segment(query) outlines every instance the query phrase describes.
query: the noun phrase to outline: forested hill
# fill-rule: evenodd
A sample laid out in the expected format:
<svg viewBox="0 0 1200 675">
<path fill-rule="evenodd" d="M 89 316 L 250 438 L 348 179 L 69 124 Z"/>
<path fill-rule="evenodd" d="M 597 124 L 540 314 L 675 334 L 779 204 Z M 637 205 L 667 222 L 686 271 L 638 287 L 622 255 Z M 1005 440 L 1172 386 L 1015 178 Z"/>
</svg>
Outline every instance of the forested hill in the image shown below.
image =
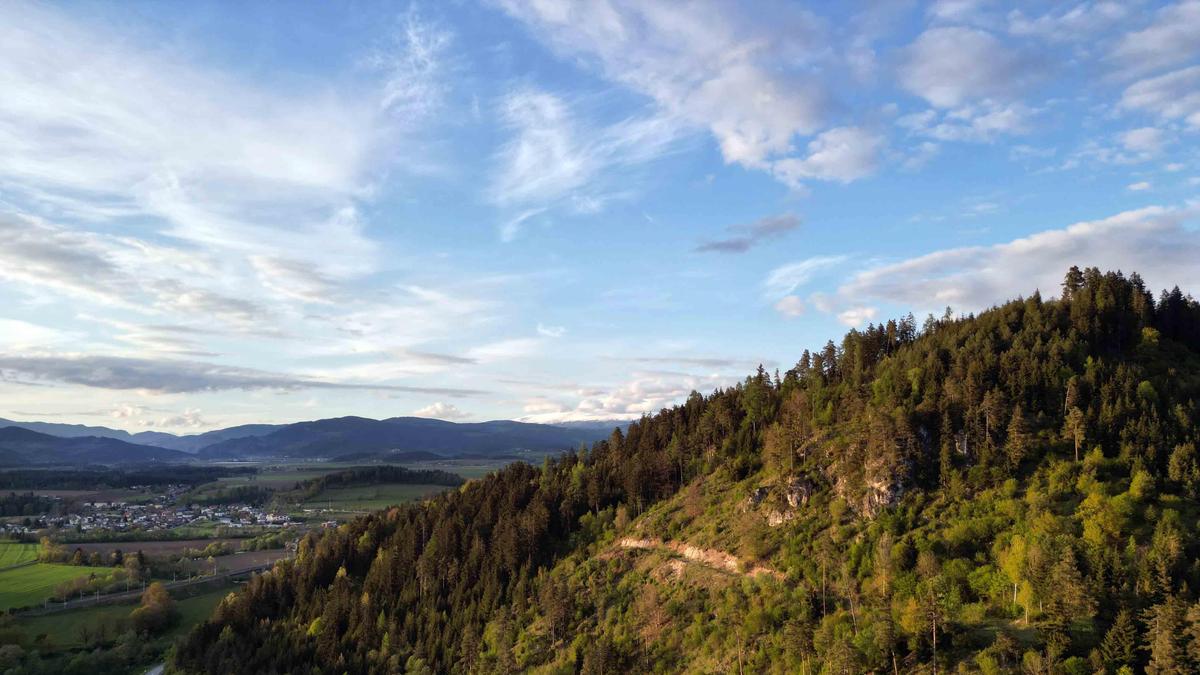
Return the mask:
<svg viewBox="0 0 1200 675">
<path fill-rule="evenodd" d="M 228 598 L 175 652 L 174 668 L 191 673 L 582 672 L 988 672 L 1195 672 L 1200 666 L 1200 572 L 1198 431 L 1200 388 L 1200 305 L 1176 290 L 1155 298 L 1135 275 L 1070 270 L 1058 301 L 1035 295 L 971 317 L 900 321 L 851 332 L 778 375 L 760 371 L 740 384 L 645 418 L 586 451 L 547 461 L 541 468 L 519 464 L 420 505 L 391 509 L 302 540 L 297 556 Z"/>
</svg>

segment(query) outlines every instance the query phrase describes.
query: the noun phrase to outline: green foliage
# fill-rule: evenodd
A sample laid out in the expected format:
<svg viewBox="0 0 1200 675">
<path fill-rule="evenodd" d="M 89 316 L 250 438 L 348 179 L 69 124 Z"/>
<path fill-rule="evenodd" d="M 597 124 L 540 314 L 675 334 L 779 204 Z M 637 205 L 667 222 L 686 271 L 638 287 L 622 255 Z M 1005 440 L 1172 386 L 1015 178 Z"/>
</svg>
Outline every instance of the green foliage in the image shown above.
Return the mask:
<svg viewBox="0 0 1200 675">
<path fill-rule="evenodd" d="M 1200 440 L 1200 305 L 1173 289 L 1156 301 L 1137 276 L 1073 268 L 1064 283 L 1063 300 L 1044 301 L 1037 294 L 967 318 L 928 318 L 919 334 L 911 317 L 849 332 L 772 379 L 762 368 L 740 384 L 645 417 L 588 450 L 549 460 L 539 469 L 520 463 L 423 503 L 380 511 L 301 541 L 296 559 L 252 580 L 179 645 L 173 664 L 183 672 L 624 672 L 927 672 L 931 669 L 992 672 L 1193 672 L 1200 666 L 1199 541 L 1189 524 L 1199 516 L 1195 446 Z"/>
</svg>

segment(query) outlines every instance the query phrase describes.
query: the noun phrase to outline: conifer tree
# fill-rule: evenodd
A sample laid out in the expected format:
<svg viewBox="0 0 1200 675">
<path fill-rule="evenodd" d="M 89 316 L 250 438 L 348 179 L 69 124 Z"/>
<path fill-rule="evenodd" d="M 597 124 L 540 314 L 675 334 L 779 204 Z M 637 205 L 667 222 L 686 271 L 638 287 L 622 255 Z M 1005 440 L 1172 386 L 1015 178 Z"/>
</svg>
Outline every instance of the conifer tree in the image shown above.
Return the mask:
<svg viewBox="0 0 1200 675">
<path fill-rule="evenodd" d="M 1132 612 L 1123 608 L 1117 614 L 1112 625 L 1106 633 L 1100 646 L 1100 652 L 1106 666 L 1114 669 L 1121 666 L 1131 666 L 1136 658 L 1138 634 Z"/>
<path fill-rule="evenodd" d="M 1186 650 L 1184 626 L 1185 612 L 1183 603 L 1175 596 L 1171 595 L 1163 602 L 1147 609 L 1143 615 L 1145 630 L 1143 649 L 1149 653 L 1149 661 L 1146 668 L 1147 675 L 1180 675 L 1191 672 L 1189 667 L 1190 661 Z"/>
<path fill-rule="evenodd" d="M 1030 443 L 1030 429 L 1021 405 L 1017 403 L 1014 407 L 1007 429 L 1006 451 L 1010 467 L 1014 470 L 1018 468 L 1028 451 Z"/>
</svg>

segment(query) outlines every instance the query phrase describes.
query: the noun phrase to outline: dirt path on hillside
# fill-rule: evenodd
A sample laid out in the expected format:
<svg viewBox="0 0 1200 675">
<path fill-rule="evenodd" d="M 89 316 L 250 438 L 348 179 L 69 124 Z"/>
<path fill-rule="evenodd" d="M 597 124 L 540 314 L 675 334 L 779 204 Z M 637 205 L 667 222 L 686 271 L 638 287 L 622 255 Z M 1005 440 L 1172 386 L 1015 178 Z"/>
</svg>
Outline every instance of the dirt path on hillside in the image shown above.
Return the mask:
<svg viewBox="0 0 1200 675">
<path fill-rule="evenodd" d="M 655 538 L 644 538 L 624 537 L 616 541 L 616 546 L 623 549 L 646 550 L 660 550 L 679 556 L 688 561 L 703 565 L 722 572 L 755 577 L 766 575 L 778 579 L 784 579 L 784 574 L 764 564 L 747 564 L 731 554 L 720 550 L 702 548 L 679 542 L 670 542 Z"/>
</svg>

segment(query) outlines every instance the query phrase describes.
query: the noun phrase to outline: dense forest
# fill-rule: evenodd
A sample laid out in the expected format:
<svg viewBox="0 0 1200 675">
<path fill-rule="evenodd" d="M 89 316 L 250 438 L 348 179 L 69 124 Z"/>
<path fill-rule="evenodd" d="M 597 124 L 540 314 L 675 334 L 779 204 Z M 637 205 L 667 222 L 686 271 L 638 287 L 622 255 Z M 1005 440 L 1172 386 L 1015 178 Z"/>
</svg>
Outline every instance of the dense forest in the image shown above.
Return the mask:
<svg viewBox="0 0 1200 675">
<path fill-rule="evenodd" d="M 257 469 L 253 467 L 236 467 L 185 465 L 165 465 L 151 468 L 116 468 L 97 466 L 92 468 L 18 469 L 0 470 L 0 490 L 21 490 L 40 489 L 96 491 L 115 488 L 146 487 L 162 488 L 174 484 L 196 486 L 226 477 L 250 475 L 256 473 Z"/>
<path fill-rule="evenodd" d="M 972 316 L 898 320 L 856 331 L 811 353 L 782 375 L 761 369 L 741 383 L 646 417 L 608 439 L 532 467 L 521 462 L 418 505 L 392 508 L 301 540 L 296 559 L 280 563 L 229 598 L 174 651 L 171 668 L 185 673 L 434 673 L 791 672 L 1182 673 L 1200 670 L 1200 540 L 1195 531 L 1200 495 L 1200 305 L 1176 289 L 1155 298 L 1138 276 L 1071 268 L 1057 300 L 1035 294 Z"/>
</svg>

